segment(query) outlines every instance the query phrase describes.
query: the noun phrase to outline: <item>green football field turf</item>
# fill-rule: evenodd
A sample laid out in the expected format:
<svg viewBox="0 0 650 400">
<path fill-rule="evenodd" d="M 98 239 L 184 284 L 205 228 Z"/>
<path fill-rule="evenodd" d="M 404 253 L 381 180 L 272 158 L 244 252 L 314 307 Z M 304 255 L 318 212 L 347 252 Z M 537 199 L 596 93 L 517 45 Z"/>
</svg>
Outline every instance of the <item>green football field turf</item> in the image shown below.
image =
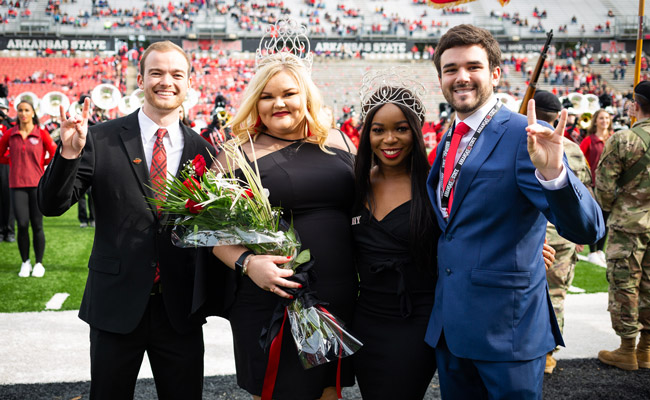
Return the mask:
<svg viewBox="0 0 650 400">
<path fill-rule="evenodd" d="M 94 228 L 80 228 L 77 218 L 77 207 L 75 206 L 61 217 L 44 217 L 44 225 L 46 240 L 46 247 L 43 264 L 46 270 L 44 278 L 22 278 L 18 277 L 21 262 L 16 243 L 0 242 L 0 312 L 16 312 L 43 311 L 47 302 L 57 293 L 70 293 L 60 310 L 74 310 L 79 308 L 87 274 L 87 263 L 92 247 Z M 605 269 L 586 262 L 580 261 L 577 266 L 573 286 L 583 289 L 588 293 L 607 292 L 607 282 L 605 276 Z M 35 263 L 32 250 L 31 264 Z"/>
<path fill-rule="evenodd" d="M 63 215 L 59 217 L 44 217 L 44 226 L 46 245 L 43 263 L 45 270 L 45 275 L 41 278 L 30 277 L 26 278 L 18 278 L 21 262 L 16 241 L 12 243 L 0 242 L 0 312 L 14 312 L 43 311 L 47 302 L 57 293 L 70 293 L 60 310 L 73 310 L 79 308 L 87 274 L 87 263 L 93 243 L 94 228 L 80 228 L 76 205 Z M 33 248 L 31 248 L 31 263 L 35 264 Z"/>
</svg>

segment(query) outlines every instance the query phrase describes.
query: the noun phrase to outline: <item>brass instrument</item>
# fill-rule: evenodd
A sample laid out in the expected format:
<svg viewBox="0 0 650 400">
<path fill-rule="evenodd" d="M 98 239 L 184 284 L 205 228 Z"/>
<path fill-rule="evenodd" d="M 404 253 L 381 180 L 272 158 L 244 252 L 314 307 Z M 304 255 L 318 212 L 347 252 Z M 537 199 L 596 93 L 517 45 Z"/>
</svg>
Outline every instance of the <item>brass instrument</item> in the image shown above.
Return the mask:
<svg viewBox="0 0 650 400">
<path fill-rule="evenodd" d="M 16 111 L 19 103 L 26 101 L 32 104 L 37 114 L 41 113 L 40 112 L 39 105 L 40 101 L 39 97 L 33 92 L 23 92 L 15 97 L 14 102 L 14 107 Z"/>
<path fill-rule="evenodd" d="M 110 110 L 115 108 L 118 106 L 120 98 L 122 97 L 120 91 L 116 86 L 109 84 L 100 84 L 93 89 L 91 93 L 91 99 L 96 107 L 105 110 Z"/>
<path fill-rule="evenodd" d="M 68 98 L 64 93 L 57 91 L 47 92 L 40 101 L 39 106 L 40 110 L 44 113 L 54 117 L 60 117 L 60 106 L 63 106 L 64 110 L 68 110 L 70 106 L 70 102 Z"/>
<path fill-rule="evenodd" d="M 128 95 L 130 96 L 125 96 L 121 98 L 118 104 L 118 109 L 122 115 L 128 115 L 132 113 L 140 107 L 139 101 L 134 95 Z"/>
<path fill-rule="evenodd" d="M 496 93 L 495 96 L 496 97 L 509 109 L 514 112 L 518 112 L 519 110 L 520 105 L 521 101 L 517 100 L 511 95 L 507 93 Z"/>
</svg>

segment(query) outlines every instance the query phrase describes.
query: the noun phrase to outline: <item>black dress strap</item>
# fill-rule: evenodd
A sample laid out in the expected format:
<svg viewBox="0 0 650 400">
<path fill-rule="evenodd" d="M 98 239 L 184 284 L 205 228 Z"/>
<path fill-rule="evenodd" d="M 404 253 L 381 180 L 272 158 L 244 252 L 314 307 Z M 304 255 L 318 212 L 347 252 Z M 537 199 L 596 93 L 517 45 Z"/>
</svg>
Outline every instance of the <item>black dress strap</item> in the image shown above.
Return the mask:
<svg viewBox="0 0 650 400">
<path fill-rule="evenodd" d="M 348 143 L 346 135 L 340 130 L 337 131 L 341 134 L 341 135 L 346 146 L 348 152 L 351 153 L 351 150 Z"/>
<path fill-rule="evenodd" d="M 237 145 L 239 149 L 244 156 L 247 162 L 250 164 L 252 163 L 247 154 L 244 150 L 241 145 Z M 252 148 L 253 144 L 251 141 L 251 146 Z"/>
</svg>

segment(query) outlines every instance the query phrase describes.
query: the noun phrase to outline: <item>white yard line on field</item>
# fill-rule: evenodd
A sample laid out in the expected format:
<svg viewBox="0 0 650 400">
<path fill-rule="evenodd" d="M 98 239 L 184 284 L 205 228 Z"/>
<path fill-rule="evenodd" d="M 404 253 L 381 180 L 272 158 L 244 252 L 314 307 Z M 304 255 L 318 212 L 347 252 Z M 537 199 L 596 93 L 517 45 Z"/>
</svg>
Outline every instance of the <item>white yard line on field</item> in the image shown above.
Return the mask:
<svg viewBox="0 0 650 400">
<path fill-rule="evenodd" d="M 69 293 L 56 293 L 46 304 L 45 309 L 48 310 L 59 310 L 64 302 L 70 295 Z"/>
<path fill-rule="evenodd" d="M 581 288 L 577 287 L 576 287 L 572 285 L 572 286 L 569 287 L 568 291 L 574 293 L 585 293 L 585 290 Z"/>
</svg>

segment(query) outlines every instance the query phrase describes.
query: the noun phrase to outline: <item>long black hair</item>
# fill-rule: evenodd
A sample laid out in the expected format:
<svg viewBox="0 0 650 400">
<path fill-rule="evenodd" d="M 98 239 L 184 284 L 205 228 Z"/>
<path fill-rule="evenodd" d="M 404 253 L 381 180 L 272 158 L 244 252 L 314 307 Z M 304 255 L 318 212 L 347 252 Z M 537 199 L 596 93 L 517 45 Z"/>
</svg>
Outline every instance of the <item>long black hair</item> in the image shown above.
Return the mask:
<svg viewBox="0 0 650 400">
<path fill-rule="evenodd" d="M 430 269 L 435 275 L 436 271 L 436 250 L 439 231 L 434 215 L 434 211 L 427 192 L 426 183 L 430 167 L 427 159 L 427 155 L 422 133 L 423 121 L 408 107 L 402 104 L 393 103 L 401 109 L 408 123 L 413 136 L 412 149 L 407 162 L 407 170 L 411 179 L 411 200 L 409 242 L 409 250 L 418 268 L 423 269 Z M 372 166 L 377 164 L 377 160 L 371 147 L 370 142 L 371 125 L 375 115 L 383 104 L 366 112 L 365 121 L 362 130 L 355 165 L 355 200 L 354 211 L 357 212 L 363 208 L 367 202 L 371 208 L 373 203 L 370 173 Z M 409 92 L 406 88 L 393 88 L 395 95 L 389 98 L 403 99 L 404 91 Z"/>
</svg>

